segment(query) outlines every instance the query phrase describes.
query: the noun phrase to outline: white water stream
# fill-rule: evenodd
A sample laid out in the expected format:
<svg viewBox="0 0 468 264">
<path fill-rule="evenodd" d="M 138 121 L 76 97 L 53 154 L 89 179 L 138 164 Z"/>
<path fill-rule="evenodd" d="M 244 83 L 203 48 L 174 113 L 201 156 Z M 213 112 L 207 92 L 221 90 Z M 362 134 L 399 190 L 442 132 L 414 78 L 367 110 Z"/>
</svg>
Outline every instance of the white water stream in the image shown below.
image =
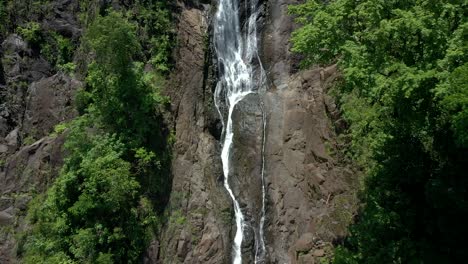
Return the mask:
<svg viewBox="0 0 468 264">
<path fill-rule="evenodd" d="M 224 176 L 224 185 L 233 202 L 236 221 L 236 232 L 233 247 L 233 264 L 242 264 L 242 257 L 241 246 L 244 238 L 245 220 L 238 201 L 231 188 L 229 180 L 230 169 L 230 155 L 234 136 L 232 116 L 235 106 L 249 94 L 257 92 L 264 82 L 265 74 L 258 55 L 257 20 L 259 11 L 257 10 L 258 0 L 245 0 L 249 17 L 243 31 L 239 20 L 239 0 L 220 0 L 214 23 L 214 42 L 218 60 L 218 68 L 220 76 L 215 93 L 215 103 L 223 123 L 224 137 L 221 156 Z M 263 134 L 261 183 L 262 199 L 262 208 L 259 227 L 255 240 L 255 263 L 260 263 L 264 261 L 265 251 L 265 245 L 263 235 L 265 212 L 264 160 L 263 154 L 264 150 L 265 132 Z M 228 108 L 227 119 L 223 118 L 223 107 Z M 263 130 L 267 120 L 263 112 Z M 253 66 L 254 60 L 259 65 Z"/>
</svg>

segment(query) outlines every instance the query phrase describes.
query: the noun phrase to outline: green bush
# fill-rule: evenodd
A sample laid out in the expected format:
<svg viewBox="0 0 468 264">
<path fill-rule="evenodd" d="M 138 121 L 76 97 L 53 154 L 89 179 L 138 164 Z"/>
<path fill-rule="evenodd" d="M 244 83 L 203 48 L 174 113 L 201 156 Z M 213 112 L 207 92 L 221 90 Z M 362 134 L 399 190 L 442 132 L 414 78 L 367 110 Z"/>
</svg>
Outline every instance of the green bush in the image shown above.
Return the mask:
<svg viewBox="0 0 468 264">
<path fill-rule="evenodd" d="M 91 89 L 93 103 L 93 107 L 97 112 L 103 124 L 116 133 L 128 144 L 136 148 L 141 145 L 146 145 L 153 149 L 157 149 L 165 144 L 161 134 L 161 121 L 158 115 L 159 106 L 164 100 L 155 86 L 149 82 L 144 72 L 142 63 L 134 63 L 133 59 L 141 55 L 141 47 L 136 37 L 136 26 L 117 12 L 111 11 L 106 17 L 99 17 L 93 22 L 84 38 L 95 54 L 95 61 L 89 65 L 88 75 L 86 80 Z"/>
<path fill-rule="evenodd" d="M 83 38 L 85 48 L 89 50 L 93 59 L 88 68 L 85 88 L 79 90 L 75 101 L 81 116 L 65 126 L 57 126 L 57 135 L 67 128 L 65 147 L 67 155 L 64 165 L 58 177 L 45 196 L 41 196 L 31 203 L 28 216 L 31 226 L 26 232 L 19 251 L 25 263 L 137 263 L 157 227 L 157 217 L 155 212 L 162 212 L 170 185 L 169 173 L 170 157 L 160 110 L 168 100 L 159 94 L 159 85 L 154 83 L 157 76 L 143 71 L 143 64 L 135 61 L 142 53 L 137 37 L 136 26 L 120 13 L 110 10 L 106 16 L 97 16 L 89 26 Z M 60 37 L 56 43 L 61 46 Z M 64 47 L 69 46 L 65 40 Z"/>
<path fill-rule="evenodd" d="M 6 5 L 5 1 L 0 1 L 0 35 L 2 35 L 6 34 L 7 30 L 8 18 L 8 14 Z"/>
<path fill-rule="evenodd" d="M 138 1 L 132 11 L 132 19 L 136 21 L 139 25 L 138 30 L 140 33 L 140 39 L 143 46 L 149 59 L 149 63 L 159 72 L 164 74 L 168 73 L 171 67 L 170 56 L 174 43 L 173 34 L 171 31 L 171 16 L 169 9 L 170 1 L 162 0 L 158 1 Z"/>
<path fill-rule="evenodd" d="M 45 198 L 38 197 L 38 202 L 31 204 L 28 217 L 33 227 L 24 245 L 24 263 L 60 263 L 64 261 L 85 263 L 136 263 L 149 240 L 151 232 L 156 220 L 150 203 L 139 195 L 140 186 L 131 170 L 131 164 L 121 158 L 125 149 L 124 145 L 111 135 L 102 133 L 94 134 L 87 131 L 91 121 L 89 116 L 84 116 L 70 124 L 70 132 L 65 147 L 69 153 L 62 171 L 54 184 L 47 193 Z"/>
<path fill-rule="evenodd" d="M 25 40 L 30 43 L 30 44 L 35 45 L 39 44 L 42 40 L 40 24 L 36 22 L 33 21 L 26 24 L 24 27 L 20 26 L 17 29 L 18 34 L 22 36 L 24 40 Z"/>
<path fill-rule="evenodd" d="M 63 36 L 55 32 L 51 31 L 48 31 L 43 34 L 45 35 L 44 40 L 40 45 L 41 54 L 58 70 L 68 74 L 73 74 L 76 66 L 72 61 L 73 59 L 73 54 L 75 50 L 75 46 L 70 39 Z"/>
</svg>

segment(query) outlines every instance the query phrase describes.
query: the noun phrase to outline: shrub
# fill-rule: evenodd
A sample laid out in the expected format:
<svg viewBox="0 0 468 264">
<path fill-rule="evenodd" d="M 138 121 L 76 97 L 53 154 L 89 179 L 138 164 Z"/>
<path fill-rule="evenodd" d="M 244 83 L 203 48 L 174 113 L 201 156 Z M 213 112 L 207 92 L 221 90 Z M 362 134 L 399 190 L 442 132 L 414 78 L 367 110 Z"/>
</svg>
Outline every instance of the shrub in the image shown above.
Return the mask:
<svg viewBox="0 0 468 264">
<path fill-rule="evenodd" d="M 35 45 L 39 44 L 42 40 L 40 24 L 36 22 L 29 22 L 23 27 L 19 26 L 17 29 L 18 34 L 19 34 L 28 42 L 33 45 Z"/>
</svg>

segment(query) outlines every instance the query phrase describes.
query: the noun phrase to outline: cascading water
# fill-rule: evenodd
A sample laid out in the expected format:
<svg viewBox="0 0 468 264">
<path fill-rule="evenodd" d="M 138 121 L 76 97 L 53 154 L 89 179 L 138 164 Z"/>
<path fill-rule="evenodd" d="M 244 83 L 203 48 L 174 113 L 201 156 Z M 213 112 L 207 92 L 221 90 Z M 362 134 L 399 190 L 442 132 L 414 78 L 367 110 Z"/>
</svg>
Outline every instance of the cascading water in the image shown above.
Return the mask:
<svg viewBox="0 0 468 264">
<path fill-rule="evenodd" d="M 220 75 L 215 92 L 215 103 L 223 123 L 224 140 L 221 155 L 224 178 L 224 185 L 233 202 L 237 228 L 234 240 L 233 251 L 233 263 L 238 264 L 242 263 L 241 247 L 244 235 L 245 220 L 239 204 L 229 183 L 230 165 L 230 155 L 234 136 L 232 116 L 236 105 L 249 94 L 258 92 L 259 88 L 264 86 L 265 74 L 258 55 L 257 42 L 257 36 L 258 0 L 246 0 L 246 9 L 250 12 L 246 27 L 242 31 L 239 16 L 239 0 L 220 0 L 214 23 L 214 40 L 218 63 L 218 67 Z M 265 132 L 263 134 L 261 183 L 262 205 L 259 228 L 255 240 L 255 263 L 260 263 L 264 261 L 265 251 L 265 245 L 263 235 L 265 212 L 264 160 L 263 156 L 265 139 Z M 263 113 L 263 129 L 265 129 L 266 117 Z M 227 107 L 227 116 L 224 120 L 223 111 Z M 247 3 L 251 4 L 248 9 Z"/>
<path fill-rule="evenodd" d="M 262 148 L 261 152 L 262 158 L 261 177 L 262 191 L 262 206 L 260 218 L 259 230 L 258 234 L 259 238 L 257 239 L 255 257 L 255 263 L 261 263 L 265 262 L 265 255 L 266 251 L 264 237 L 265 210 L 266 199 L 265 176 L 265 157 L 266 135 L 266 115 L 263 103 L 261 104 L 262 116 L 263 129 L 262 142 Z"/>
</svg>

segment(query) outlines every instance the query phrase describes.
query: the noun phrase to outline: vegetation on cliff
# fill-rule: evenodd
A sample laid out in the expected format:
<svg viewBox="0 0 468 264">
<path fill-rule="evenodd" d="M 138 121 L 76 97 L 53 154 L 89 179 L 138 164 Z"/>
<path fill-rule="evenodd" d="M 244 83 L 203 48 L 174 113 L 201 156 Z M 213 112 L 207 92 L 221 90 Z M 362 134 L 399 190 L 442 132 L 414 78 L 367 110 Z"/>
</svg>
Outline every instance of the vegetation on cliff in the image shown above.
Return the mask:
<svg viewBox="0 0 468 264">
<path fill-rule="evenodd" d="M 347 152 L 363 169 L 365 176 L 361 198 L 363 206 L 350 229 L 350 235 L 342 242 L 335 255 L 334 263 L 462 263 L 468 258 L 464 241 L 468 234 L 465 222 L 468 211 L 467 189 L 468 149 L 468 5 L 465 1 L 401 0 L 382 1 L 366 0 L 362 1 L 344 0 L 322 1 L 309 0 L 290 9 L 301 26 L 293 35 L 293 50 L 304 55 L 303 65 L 338 63 L 344 79 L 335 90 L 344 116 L 349 121 L 349 139 L 351 147 Z"/>
<path fill-rule="evenodd" d="M 76 103 L 81 116 L 70 122 L 57 128 L 57 132 L 67 133 L 65 148 L 67 153 L 64 165 L 58 177 L 46 193 L 37 197 L 29 206 L 28 218 L 31 225 L 22 236 L 19 244 L 18 253 L 25 263 L 135 263 L 139 261 L 153 234 L 157 231 L 158 215 L 167 201 L 170 184 L 169 169 L 169 134 L 163 123 L 162 114 L 168 99 L 160 94 L 164 74 L 169 70 L 169 50 L 168 41 L 170 37 L 168 11 L 162 1 L 150 1 L 136 5 L 133 10 L 145 14 L 136 18 L 132 12 L 124 13 L 109 9 L 96 16 L 90 21 L 81 42 L 81 51 L 91 55 L 86 68 L 86 87 L 77 93 Z M 34 24 L 21 29 L 24 34 L 37 35 Z M 143 52 L 142 47 L 152 47 Z M 144 69 L 144 63 L 151 66 Z"/>
</svg>

